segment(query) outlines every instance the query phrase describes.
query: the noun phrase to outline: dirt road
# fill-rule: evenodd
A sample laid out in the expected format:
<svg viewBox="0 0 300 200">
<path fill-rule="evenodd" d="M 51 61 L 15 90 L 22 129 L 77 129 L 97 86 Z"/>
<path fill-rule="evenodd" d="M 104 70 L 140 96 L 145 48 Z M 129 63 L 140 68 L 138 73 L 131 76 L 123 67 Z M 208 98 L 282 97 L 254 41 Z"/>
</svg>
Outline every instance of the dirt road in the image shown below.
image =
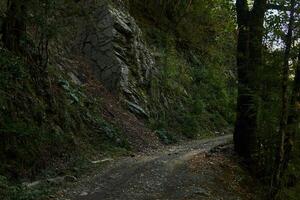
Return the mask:
<svg viewBox="0 0 300 200">
<path fill-rule="evenodd" d="M 215 200 L 223 200 L 253 199 L 246 189 L 239 185 L 239 175 L 234 171 L 238 168 L 232 164 L 230 160 L 219 154 L 209 153 L 209 151 L 220 145 L 228 144 L 232 140 L 232 136 L 223 136 L 218 138 L 195 141 L 184 144 L 168 147 L 166 149 L 126 158 L 114 162 L 101 172 L 83 183 L 72 191 L 70 199 L 75 200 L 178 200 L 192 199 Z"/>
</svg>

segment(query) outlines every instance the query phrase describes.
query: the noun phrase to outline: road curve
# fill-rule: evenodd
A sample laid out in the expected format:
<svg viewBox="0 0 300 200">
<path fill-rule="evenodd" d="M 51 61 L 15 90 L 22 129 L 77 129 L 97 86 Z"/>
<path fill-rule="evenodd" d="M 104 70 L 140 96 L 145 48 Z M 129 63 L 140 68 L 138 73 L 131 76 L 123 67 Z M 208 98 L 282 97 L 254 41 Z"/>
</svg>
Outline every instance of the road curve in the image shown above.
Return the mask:
<svg viewBox="0 0 300 200">
<path fill-rule="evenodd" d="M 206 199 L 213 199 L 211 193 L 209 185 L 214 185 L 213 171 L 207 170 L 200 172 L 194 173 L 190 171 L 189 161 L 198 155 L 207 152 L 220 145 L 228 143 L 232 141 L 232 135 L 221 136 L 216 138 L 193 141 L 183 144 L 171 146 L 159 151 L 136 156 L 132 158 L 125 158 L 117 161 L 95 176 L 88 182 L 82 185 L 73 193 L 70 199 L 75 200 L 159 200 Z"/>
</svg>

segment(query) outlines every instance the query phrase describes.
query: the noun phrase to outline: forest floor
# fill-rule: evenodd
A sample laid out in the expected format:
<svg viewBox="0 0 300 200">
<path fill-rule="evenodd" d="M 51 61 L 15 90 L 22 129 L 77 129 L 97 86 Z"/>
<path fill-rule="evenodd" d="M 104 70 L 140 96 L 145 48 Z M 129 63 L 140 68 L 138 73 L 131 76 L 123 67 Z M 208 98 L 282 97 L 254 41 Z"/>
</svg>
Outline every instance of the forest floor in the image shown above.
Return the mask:
<svg viewBox="0 0 300 200">
<path fill-rule="evenodd" d="M 258 185 L 240 166 L 238 159 L 233 153 L 231 144 L 232 136 L 228 135 L 210 139 L 198 140 L 172 146 L 168 146 L 161 149 L 138 154 L 116 160 L 111 160 L 100 170 L 84 177 L 72 186 L 61 191 L 53 198 L 57 199 L 88 200 L 150 200 L 192 200 L 196 199 L 211 200 L 241 200 L 260 199 L 257 194 L 259 190 Z"/>
</svg>

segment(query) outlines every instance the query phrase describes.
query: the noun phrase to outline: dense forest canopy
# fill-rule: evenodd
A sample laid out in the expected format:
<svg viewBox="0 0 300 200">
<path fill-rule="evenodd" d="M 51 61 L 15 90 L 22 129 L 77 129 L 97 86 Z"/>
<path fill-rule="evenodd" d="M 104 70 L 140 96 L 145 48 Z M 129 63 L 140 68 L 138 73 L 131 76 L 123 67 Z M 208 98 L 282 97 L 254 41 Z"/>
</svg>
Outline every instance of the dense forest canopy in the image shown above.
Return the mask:
<svg viewBox="0 0 300 200">
<path fill-rule="evenodd" d="M 300 86 L 300 0 L 294 0 L 130 0 L 0 0 L 0 160 L 0 198 L 10 199 L 27 199 L 36 199 L 38 195 L 29 192 L 19 184 L 25 179 L 34 180 L 50 170 L 52 174 L 59 174 L 59 168 L 67 168 L 87 158 L 99 155 L 120 155 L 159 143 L 155 138 L 166 144 L 172 144 L 183 140 L 233 134 L 234 150 L 251 174 L 261 182 L 266 189 L 265 195 L 267 199 L 299 199 L 300 183 L 300 146 L 299 142 Z M 51 170 L 59 165 L 58 170 Z"/>
</svg>

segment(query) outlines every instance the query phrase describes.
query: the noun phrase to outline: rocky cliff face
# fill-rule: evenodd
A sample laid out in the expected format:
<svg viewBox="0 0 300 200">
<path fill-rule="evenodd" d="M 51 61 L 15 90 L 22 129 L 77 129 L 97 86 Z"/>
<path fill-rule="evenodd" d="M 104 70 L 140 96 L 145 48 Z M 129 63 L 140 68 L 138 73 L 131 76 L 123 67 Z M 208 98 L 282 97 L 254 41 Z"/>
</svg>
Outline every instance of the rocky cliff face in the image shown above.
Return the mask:
<svg viewBox="0 0 300 200">
<path fill-rule="evenodd" d="M 80 53 L 89 61 L 98 80 L 102 82 L 106 88 L 115 93 L 124 97 L 130 109 L 140 115 L 147 116 L 146 106 L 148 99 L 147 94 L 150 88 L 152 77 L 155 70 L 154 67 L 155 61 L 147 45 L 143 39 L 142 32 L 134 18 L 130 16 L 125 4 L 120 1 L 106 2 L 97 8 L 94 14 L 96 20 L 86 25 L 79 38 L 77 47 Z"/>
</svg>

